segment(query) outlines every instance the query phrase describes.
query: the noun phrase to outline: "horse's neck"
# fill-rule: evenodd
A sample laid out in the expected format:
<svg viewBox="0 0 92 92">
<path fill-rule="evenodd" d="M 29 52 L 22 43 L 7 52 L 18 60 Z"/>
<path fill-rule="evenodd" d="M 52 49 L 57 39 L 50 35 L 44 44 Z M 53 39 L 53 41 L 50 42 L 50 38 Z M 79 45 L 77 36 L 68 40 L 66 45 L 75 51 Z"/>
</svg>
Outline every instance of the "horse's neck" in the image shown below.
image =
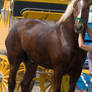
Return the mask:
<svg viewBox="0 0 92 92">
<path fill-rule="evenodd" d="M 63 24 L 65 31 L 67 31 L 67 34 L 68 32 L 74 32 L 74 22 L 75 20 L 74 20 L 73 14 L 67 18 L 64 22 L 61 22 L 60 26 L 62 26 Z M 70 30 L 68 31 L 68 29 Z M 67 29 L 67 30 L 66 30 Z M 63 32 L 63 31 L 62 32 Z"/>
<path fill-rule="evenodd" d="M 71 16 L 69 16 L 66 20 L 67 24 L 69 22 L 74 28 L 74 21 L 75 21 L 72 13 Z"/>
<path fill-rule="evenodd" d="M 73 42 L 77 47 L 78 45 L 78 35 L 79 34 L 75 33 L 74 26 L 75 21 L 73 15 L 73 14 L 68 18 L 67 17 L 66 21 L 61 23 L 60 26 L 61 30 L 60 28 L 61 34 L 66 40 L 68 44 L 68 41 L 71 40 L 71 42 Z M 83 32 L 83 36 L 85 36 L 85 33 L 84 34 Z M 86 28 L 85 27 L 84 32 L 85 32 Z M 67 39 L 68 37 L 69 39 L 69 40 Z M 66 38 L 66 36 L 67 36 L 67 37 Z M 71 43 L 71 44 L 72 44 L 73 43 Z"/>
<path fill-rule="evenodd" d="M 78 47 L 78 34 L 75 33 L 74 28 L 74 18 L 72 14 L 68 19 L 65 20 L 67 21 L 62 22 L 60 25 L 61 39 L 62 44 L 63 42 L 67 42 L 65 43 L 68 44 L 71 46 L 72 45 L 73 46 L 74 45 Z M 70 45 L 70 43 L 71 43 L 71 44 Z"/>
</svg>

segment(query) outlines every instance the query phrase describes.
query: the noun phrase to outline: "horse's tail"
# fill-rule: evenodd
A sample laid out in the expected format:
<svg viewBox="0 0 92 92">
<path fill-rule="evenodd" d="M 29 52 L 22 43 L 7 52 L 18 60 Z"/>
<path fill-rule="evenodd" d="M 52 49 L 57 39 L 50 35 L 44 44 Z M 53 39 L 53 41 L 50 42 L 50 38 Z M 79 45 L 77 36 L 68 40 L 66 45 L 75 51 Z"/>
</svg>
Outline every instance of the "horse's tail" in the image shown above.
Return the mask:
<svg viewBox="0 0 92 92">
<path fill-rule="evenodd" d="M 7 51 L 10 49 L 12 49 L 14 45 L 15 40 L 15 36 L 16 28 L 12 28 L 9 32 L 8 35 L 5 40 L 5 44 Z"/>
</svg>

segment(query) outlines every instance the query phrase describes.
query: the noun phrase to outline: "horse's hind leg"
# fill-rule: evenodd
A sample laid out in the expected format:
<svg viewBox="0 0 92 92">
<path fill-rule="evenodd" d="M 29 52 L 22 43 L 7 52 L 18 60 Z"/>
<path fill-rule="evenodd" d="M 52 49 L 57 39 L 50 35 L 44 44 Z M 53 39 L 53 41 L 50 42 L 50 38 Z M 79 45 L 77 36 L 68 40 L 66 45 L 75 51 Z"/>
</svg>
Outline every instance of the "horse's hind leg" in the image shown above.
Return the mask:
<svg viewBox="0 0 92 92">
<path fill-rule="evenodd" d="M 26 66 L 26 70 L 25 74 L 21 83 L 22 92 L 29 92 L 30 90 L 29 91 L 30 87 L 30 84 L 32 80 L 35 75 L 36 69 L 37 69 L 37 65 L 33 63 L 30 62 L 30 61 L 26 61 L 24 62 Z"/>
<path fill-rule="evenodd" d="M 14 92 L 14 90 L 16 83 L 16 75 L 18 68 L 20 64 L 20 60 L 19 62 L 18 59 L 14 57 L 15 58 L 11 58 L 9 59 L 10 65 L 10 70 L 8 82 L 8 88 L 9 92 Z"/>
</svg>

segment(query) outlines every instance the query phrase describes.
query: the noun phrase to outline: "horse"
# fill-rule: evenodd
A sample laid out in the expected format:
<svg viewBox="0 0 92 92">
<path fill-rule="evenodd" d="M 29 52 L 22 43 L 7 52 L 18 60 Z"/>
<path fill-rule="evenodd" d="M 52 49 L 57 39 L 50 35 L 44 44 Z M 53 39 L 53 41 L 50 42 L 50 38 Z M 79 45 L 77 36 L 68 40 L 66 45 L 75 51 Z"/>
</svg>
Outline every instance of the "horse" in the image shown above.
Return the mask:
<svg viewBox="0 0 92 92">
<path fill-rule="evenodd" d="M 8 82 L 8 88 L 9 92 L 13 92 L 15 87 L 16 81 L 16 73 L 18 69 L 21 62 L 25 62 L 24 63 L 26 67 L 26 71 L 25 74 L 21 83 L 22 92 L 29 92 L 30 84 L 32 80 L 35 75 L 36 70 L 38 65 L 45 67 L 49 69 L 53 69 L 54 73 L 54 92 L 60 92 L 62 83 L 62 77 L 67 74 L 70 76 L 69 87 L 69 91 L 67 92 L 74 92 L 76 83 L 81 73 L 83 64 L 86 57 L 86 52 L 79 48 L 78 43 L 78 33 L 81 32 L 83 33 L 83 37 L 86 31 L 86 25 L 88 17 L 88 11 L 89 5 L 88 0 L 74 0 L 68 5 L 69 7 L 70 8 L 65 10 L 67 11 L 65 12 L 63 18 L 66 20 L 57 22 L 56 24 L 52 26 L 40 20 L 32 19 L 23 19 L 18 23 L 15 24 L 11 29 L 6 39 L 5 43 L 7 51 L 7 55 L 9 60 L 10 66 L 10 72 Z M 66 18 L 64 18 L 65 15 Z"/>
</svg>

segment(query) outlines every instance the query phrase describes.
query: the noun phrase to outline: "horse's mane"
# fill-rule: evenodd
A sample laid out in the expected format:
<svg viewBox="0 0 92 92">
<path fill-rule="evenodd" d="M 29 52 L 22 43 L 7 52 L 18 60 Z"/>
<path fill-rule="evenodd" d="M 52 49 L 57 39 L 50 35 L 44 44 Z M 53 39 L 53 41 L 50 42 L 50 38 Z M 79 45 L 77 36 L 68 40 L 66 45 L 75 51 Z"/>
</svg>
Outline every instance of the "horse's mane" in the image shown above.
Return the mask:
<svg viewBox="0 0 92 92">
<path fill-rule="evenodd" d="M 72 14 L 73 10 L 73 6 L 76 0 L 72 0 L 67 7 L 64 14 L 63 14 L 57 23 L 58 24 L 59 24 L 64 21 Z"/>
</svg>

